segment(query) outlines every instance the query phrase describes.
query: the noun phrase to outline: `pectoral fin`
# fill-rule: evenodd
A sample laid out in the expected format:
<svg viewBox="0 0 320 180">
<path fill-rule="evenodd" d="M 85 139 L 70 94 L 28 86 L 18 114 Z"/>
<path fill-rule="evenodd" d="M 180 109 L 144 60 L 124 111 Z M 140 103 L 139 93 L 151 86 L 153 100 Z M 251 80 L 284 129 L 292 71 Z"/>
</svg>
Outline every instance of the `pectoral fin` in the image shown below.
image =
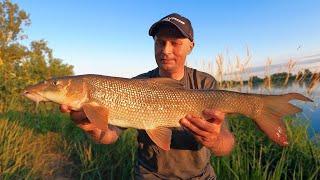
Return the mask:
<svg viewBox="0 0 320 180">
<path fill-rule="evenodd" d="M 109 112 L 107 108 L 97 105 L 99 104 L 91 103 L 87 103 L 82 106 L 83 109 L 90 122 L 94 124 L 99 128 L 103 130 L 106 130 L 108 126 L 108 116 Z"/>
<path fill-rule="evenodd" d="M 162 149 L 167 151 L 170 150 L 171 138 L 172 132 L 169 128 L 163 127 L 158 127 L 155 129 L 147 129 L 146 131 L 151 140 L 158 146 Z"/>
</svg>

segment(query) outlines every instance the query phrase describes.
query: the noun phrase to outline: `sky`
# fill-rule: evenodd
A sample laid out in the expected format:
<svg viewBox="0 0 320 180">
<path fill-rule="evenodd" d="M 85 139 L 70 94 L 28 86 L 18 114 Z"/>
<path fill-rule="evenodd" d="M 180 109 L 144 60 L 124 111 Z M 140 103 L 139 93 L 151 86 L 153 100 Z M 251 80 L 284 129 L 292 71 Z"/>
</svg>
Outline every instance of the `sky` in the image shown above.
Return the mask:
<svg viewBox="0 0 320 180">
<path fill-rule="evenodd" d="M 190 19 L 194 29 L 195 45 L 192 54 L 188 56 L 187 64 L 193 67 L 200 68 L 202 63 L 210 62 L 215 66 L 215 58 L 222 53 L 227 61 L 234 61 L 236 56 L 244 60 L 248 48 L 252 56 L 250 66 L 261 66 L 265 64 L 267 59 L 271 58 L 274 64 L 286 62 L 291 58 L 298 60 L 306 56 L 320 55 L 320 1 L 271 0 L 265 1 L 233 1 L 223 0 L 219 1 L 163 0 L 137 0 L 133 1 L 125 0 L 92 1 L 86 0 L 11 0 L 30 15 L 31 25 L 25 28 L 25 32 L 29 38 L 22 43 L 27 44 L 34 40 L 44 39 L 53 50 L 54 57 L 62 59 L 64 63 L 74 65 L 75 74 L 85 74 L 92 73 L 113 76 L 130 77 L 150 70 L 156 67 L 154 56 L 153 40 L 147 33 L 152 24 L 168 14 L 176 12 Z"/>
</svg>

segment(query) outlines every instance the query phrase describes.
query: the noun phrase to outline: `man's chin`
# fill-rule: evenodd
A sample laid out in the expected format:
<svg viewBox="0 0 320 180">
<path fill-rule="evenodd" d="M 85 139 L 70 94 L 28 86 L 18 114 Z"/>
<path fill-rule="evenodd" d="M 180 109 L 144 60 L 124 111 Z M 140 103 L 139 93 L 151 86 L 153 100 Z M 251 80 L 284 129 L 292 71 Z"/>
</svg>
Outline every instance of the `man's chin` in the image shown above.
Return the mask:
<svg viewBox="0 0 320 180">
<path fill-rule="evenodd" d="M 175 70 L 175 66 L 166 64 L 162 64 L 160 67 L 163 71 L 170 72 Z"/>
</svg>

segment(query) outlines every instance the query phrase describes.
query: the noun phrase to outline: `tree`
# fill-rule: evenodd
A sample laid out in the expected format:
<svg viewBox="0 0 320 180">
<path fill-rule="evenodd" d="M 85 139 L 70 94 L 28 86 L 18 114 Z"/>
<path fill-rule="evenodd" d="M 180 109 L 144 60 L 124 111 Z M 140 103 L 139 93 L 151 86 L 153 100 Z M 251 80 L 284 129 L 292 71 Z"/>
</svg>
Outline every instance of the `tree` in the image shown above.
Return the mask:
<svg viewBox="0 0 320 180">
<path fill-rule="evenodd" d="M 0 72 L 1 72 L 0 77 L 0 104 L 0 112 L 4 110 L 9 103 L 9 99 L 6 97 L 11 97 L 15 90 L 14 85 L 15 73 L 14 69 L 27 54 L 25 47 L 16 42 L 17 40 L 23 38 L 22 31 L 23 26 L 27 26 L 30 22 L 29 17 L 25 11 L 19 9 L 18 5 L 12 3 L 8 0 L 0 3 L 0 57 L 1 61 Z"/>
<path fill-rule="evenodd" d="M 13 42 L 15 42 L 19 39 L 23 39 L 26 36 L 22 34 L 23 32 L 23 27 L 26 26 L 30 25 L 30 21 L 29 16 L 25 11 L 19 9 L 18 5 L 12 3 L 8 0 L 3 1 L 5 2 L 0 2 L 0 45 L 1 47 L 5 47 L 9 44 Z"/>
<path fill-rule="evenodd" d="M 29 47 L 22 45 L 21 41 L 28 37 L 24 33 L 23 29 L 31 24 L 31 21 L 28 14 L 23 10 L 21 10 L 17 4 L 12 3 L 8 0 L 0 1 L 0 112 L 3 112 L 21 106 L 23 101 L 21 98 L 20 93 L 25 86 L 55 76 L 73 75 L 73 66 L 67 64 L 63 64 L 61 59 L 53 57 L 53 50 L 48 47 L 46 40 L 32 41 Z"/>
</svg>

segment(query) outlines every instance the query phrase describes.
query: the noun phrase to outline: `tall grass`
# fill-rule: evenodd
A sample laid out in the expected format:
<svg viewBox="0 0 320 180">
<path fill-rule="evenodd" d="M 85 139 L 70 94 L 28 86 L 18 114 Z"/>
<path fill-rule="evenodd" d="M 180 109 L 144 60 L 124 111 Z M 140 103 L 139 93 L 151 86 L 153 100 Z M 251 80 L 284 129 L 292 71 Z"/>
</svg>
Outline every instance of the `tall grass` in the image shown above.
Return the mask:
<svg viewBox="0 0 320 180">
<path fill-rule="evenodd" d="M 294 68 L 296 64 L 296 62 L 294 60 L 290 59 L 287 64 L 287 74 L 285 80 L 283 84 L 283 86 L 287 86 L 289 81 L 290 75 L 292 72 L 292 71 Z"/>
<path fill-rule="evenodd" d="M 270 67 L 272 63 L 272 59 L 270 58 L 269 57 L 266 63 L 265 70 L 265 75 L 264 84 L 265 88 L 269 90 L 270 92 L 272 88 L 272 83 L 271 76 Z"/>
<path fill-rule="evenodd" d="M 231 155 L 226 157 L 220 158 L 212 157 L 212 163 L 219 178 L 224 179 L 316 179 L 320 178 L 320 147 L 309 139 L 308 135 L 307 126 L 302 124 L 298 125 L 293 123 L 300 120 L 296 119 L 286 118 L 290 143 L 289 147 L 282 148 L 273 143 L 260 132 L 256 131 L 254 123 L 247 118 L 242 116 L 234 116 L 229 118 L 231 128 L 234 133 L 237 140 L 237 145 Z"/>
<path fill-rule="evenodd" d="M 126 130 L 115 144 L 109 145 L 101 145 L 93 143 L 86 135 L 71 122 L 67 116 L 61 114 L 57 111 L 49 114 L 12 112 L 0 116 L 0 179 L 15 179 L 28 178 L 32 179 L 65 178 L 88 179 L 129 179 L 133 177 L 133 169 L 135 161 L 136 145 L 136 131 L 132 129 Z M 255 125 L 248 119 L 242 116 L 229 116 L 229 121 L 230 127 L 235 134 L 237 144 L 230 156 L 224 157 L 212 157 L 212 164 L 219 179 L 315 179 L 320 178 L 320 146 L 308 138 L 307 126 L 297 119 L 286 118 L 290 143 L 288 147 L 282 148 L 269 141 L 264 134 L 256 130 Z"/>
<path fill-rule="evenodd" d="M 311 77 L 311 81 L 308 87 L 307 92 L 309 94 L 310 94 L 319 86 L 320 78 L 320 72 L 318 73 L 313 73 Z"/>
<path fill-rule="evenodd" d="M 136 134 L 134 130 L 127 130 L 115 144 L 109 145 L 102 145 L 96 144 L 71 122 L 68 116 L 61 114 L 57 109 L 49 114 L 40 112 L 36 113 L 18 112 L 10 112 L 0 115 L 0 179 L 20 179 L 29 178 L 33 179 L 64 178 L 89 179 L 126 179 L 132 176 L 135 154 L 136 150 L 135 145 Z"/>
<path fill-rule="evenodd" d="M 53 176 L 53 173 L 60 171 L 64 164 L 64 161 L 67 161 L 66 154 L 68 151 L 66 148 L 66 142 L 56 133 L 48 132 L 44 134 L 38 134 L 32 130 L 19 125 L 18 121 L 11 121 L 7 119 L 1 119 L 0 122 L 0 177 L 6 179 L 10 179 L 14 178 L 17 179 L 37 177 Z"/>
</svg>

